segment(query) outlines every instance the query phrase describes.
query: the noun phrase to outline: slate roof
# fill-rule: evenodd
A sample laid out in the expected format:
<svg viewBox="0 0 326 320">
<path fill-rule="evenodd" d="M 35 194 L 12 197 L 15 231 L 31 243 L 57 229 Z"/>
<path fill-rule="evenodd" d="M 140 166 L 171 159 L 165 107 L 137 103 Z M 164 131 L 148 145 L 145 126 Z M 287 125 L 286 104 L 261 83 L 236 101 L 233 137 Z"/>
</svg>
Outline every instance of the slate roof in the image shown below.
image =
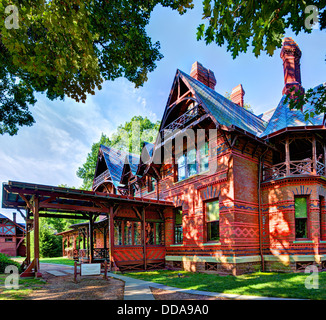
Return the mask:
<svg viewBox="0 0 326 320">
<path fill-rule="evenodd" d="M 260 135 L 264 131 L 266 126 L 266 122 L 254 114 L 240 106 L 234 103 L 230 100 L 224 97 L 215 91 L 205 85 L 199 81 L 193 78 L 180 70 L 179 71 L 184 81 L 195 91 L 195 95 L 200 99 L 205 106 L 214 117 L 219 124 L 229 127 L 232 125 L 249 132 L 255 135 Z"/>
<path fill-rule="evenodd" d="M 305 120 L 304 112 L 314 112 L 315 108 L 311 103 L 311 101 L 304 105 L 303 110 L 290 110 L 288 103 L 284 102 L 287 95 L 284 95 L 269 121 L 265 130 L 258 136 L 265 137 L 286 128 L 306 126 L 319 126 L 323 125 L 324 114 L 317 115 L 307 120 Z M 318 86 L 313 89 L 315 90 L 322 85 Z"/>
</svg>

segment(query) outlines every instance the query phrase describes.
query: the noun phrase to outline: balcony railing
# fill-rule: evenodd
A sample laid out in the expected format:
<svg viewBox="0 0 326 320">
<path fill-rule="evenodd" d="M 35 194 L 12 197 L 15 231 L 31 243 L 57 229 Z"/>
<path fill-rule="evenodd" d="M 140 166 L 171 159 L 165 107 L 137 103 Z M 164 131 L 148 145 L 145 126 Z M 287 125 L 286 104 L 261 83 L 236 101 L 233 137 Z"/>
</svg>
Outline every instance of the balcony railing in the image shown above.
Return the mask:
<svg viewBox="0 0 326 320">
<path fill-rule="evenodd" d="M 288 176 L 307 175 L 313 175 L 326 176 L 325 164 L 318 161 L 315 162 L 309 159 L 310 160 L 303 160 L 289 161 L 288 167 L 286 161 L 272 166 L 265 166 L 263 172 L 263 181 L 267 181 Z"/>
<path fill-rule="evenodd" d="M 94 179 L 93 184 L 93 190 L 96 190 L 98 186 L 102 184 L 103 182 L 110 181 L 111 179 L 110 175 L 109 170 L 107 170 L 105 171 Z"/>
<path fill-rule="evenodd" d="M 164 129 L 165 131 L 166 129 L 168 133 L 177 129 L 181 129 L 192 120 L 202 115 L 201 108 L 200 110 L 199 105 L 197 105 L 195 106 L 183 114 L 172 122 L 167 125 Z"/>
</svg>

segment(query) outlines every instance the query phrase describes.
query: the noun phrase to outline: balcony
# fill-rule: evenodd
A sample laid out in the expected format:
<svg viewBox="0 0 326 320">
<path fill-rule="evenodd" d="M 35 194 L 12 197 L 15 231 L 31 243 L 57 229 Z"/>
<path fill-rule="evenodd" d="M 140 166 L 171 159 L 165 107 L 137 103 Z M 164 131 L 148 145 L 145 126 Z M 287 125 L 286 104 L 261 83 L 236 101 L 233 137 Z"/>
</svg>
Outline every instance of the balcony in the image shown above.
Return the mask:
<svg viewBox="0 0 326 320">
<path fill-rule="evenodd" d="M 111 181 L 111 177 L 109 171 L 110 170 L 106 170 L 94 179 L 93 184 L 93 185 L 92 189 L 95 190 L 103 183 L 109 181 Z"/>
<path fill-rule="evenodd" d="M 196 105 L 183 114 L 172 122 L 167 125 L 164 129 L 167 133 L 171 132 L 175 130 L 184 128 L 188 123 L 194 120 L 200 116 L 204 114 L 204 113 L 200 107 L 198 106 L 200 105 Z"/>
<path fill-rule="evenodd" d="M 284 177 L 294 176 L 313 175 L 322 176 L 326 177 L 325 164 L 321 162 L 308 159 L 300 160 L 293 161 L 283 162 L 270 166 L 265 165 L 263 171 L 263 181 L 267 181 L 276 179 Z"/>
</svg>

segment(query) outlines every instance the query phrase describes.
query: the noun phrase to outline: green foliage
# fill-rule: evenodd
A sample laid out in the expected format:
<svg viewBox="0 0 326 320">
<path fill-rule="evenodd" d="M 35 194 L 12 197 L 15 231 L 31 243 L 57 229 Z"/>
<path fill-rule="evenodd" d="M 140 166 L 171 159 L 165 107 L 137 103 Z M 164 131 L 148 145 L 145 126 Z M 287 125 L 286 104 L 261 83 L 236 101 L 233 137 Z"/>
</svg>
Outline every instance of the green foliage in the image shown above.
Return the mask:
<svg viewBox="0 0 326 320">
<path fill-rule="evenodd" d="M 38 92 L 45 93 L 49 99 L 69 97 L 77 101 L 85 102 L 87 94 L 94 94 L 96 89 L 101 89 L 101 83 L 105 80 L 113 80 L 122 76 L 134 83 L 137 88 L 147 80 L 148 73 L 154 70 L 157 62 L 164 56 L 159 52 L 160 46 L 159 41 L 153 44 L 146 31 L 150 16 L 155 6 L 159 4 L 170 8 L 183 14 L 188 8 L 192 8 L 192 0 L 181 0 L 177 1 L 167 0 L 136 1 L 64 0 L 49 0 L 20 1 L 0 0 L 0 7 L 0 83 L 0 88 L 2 95 L 0 99 L 0 134 L 7 133 L 11 135 L 16 134 L 19 126 L 32 125 L 34 120 L 27 108 L 36 102 L 34 94 Z M 16 5 L 18 10 L 18 28 L 7 28 L 4 22 L 9 16 L 4 9 L 11 4 Z"/>
<path fill-rule="evenodd" d="M 61 237 L 54 235 L 55 230 L 51 225 L 51 223 L 49 223 L 47 218 L 40 218 L 40 232 L 39 236 L 40 244 L 40 256 L 43 257 L 56 257 L 61 256 L 62 252 L 62 241 Z M 62 220 L 60 219 L 55 219 L 58 220 Z"/>
<path fill-rule="evenodd" d="M 197 40 L 205 40 L 206 44 L 215 43 L 220 46 L 226 44 L 227 51 L 231 52 L 233 58 L 235 58 L 242 52 L 246 53 L 251 44 L 254 54 L 257 58 L 263 51 L 272 56 L 277 48 L 280 48 L 286 31 L 291 29 L 297 36 L 300 32 L 311 33 L 312 28 L 307 28 L 306 23 L 311 23 L 313 12 L 308 10 L 307 6 L 312 5 L 319 9 L 317 19 L 321 30 L 326 29 L 326 1 L 311 0 L 308 4 L 305 0 L 294 1 L 288 0 L 280 1 L 274 0 L 270 1 L 256 0 L 237 0 L 233 1 L 225 0 L 215 1 L 203 0 L 203 18 L 206 22 L 199 25 L 197 29 Z M 305 114 L 306 120 L 316 114 L 326 112 L 326 87 L 321 87 L 319 93 L 323 98 L 316 98 L 314 102 L 315 108 L 315 113 L 311 114 Z M 290 104 L 290 108 L 295 108 L 300 110 L 307 100 L 315 96 L 313 89 L 308 89 L 305 96 L 298 92 Z"/>
<path fill-rule="evenodd" d="M 314 5 L 319 9 L 320 15 L 320 29 L 325 28 L 325 12 L 326 4 L 317 0 L 313 0 L 308 3 L 303 0 L 294 2 L 290 0 L 281 1 L 245 0 L 237 0 L 233 1 L 225 0 L 215 1 L 203 0 L 203 19 L 207 22 L 200 25 L 197 29 L 197 40 L 204 39 L 207 44 L 214 42 L 220 46 L 227 44 L 227 50 L 231 52 L 234 59 L 241 52 L 247 52 L 249 45 L 252 45 L 254 54 L 257 58 L 263 51 L 272 56 L 276 48 L 280 48 L 282 44 L 282 39 L 287 29 L 291 28 L 296 35 L 300 32 L 310 33 L 311 29 L 305 27 L 305 20 L 309 17 L 309 13 L 304 13 L 307 5 Z"/>
<path fill-rule="evenodd" d="M 313 118 L 316 115 L 326 112 L 326 86 L 321 85 L 314 89 L 309 89 L 305 92 L 297 90 L 293 87 L 289 89 L 290 93 L 285 97 L 285 103 L 289 103 L 289 108 L 292 109 L 303 110 L 305 117 L 306 122 L 309 118 Z M 310 112 L 303 109 L 304 105 L 308 104 L 309 103 L 315 106 L 314 112 Z"/>
<path fill-rule="evenodd" d="M 138 116 L 134 116 L 131 120 L 123 125 L 119 125 L 116 132 L 112 134 L 111 139 L 102 133 L 100 141 L 93 144 L 90 152 L 87 156 L 86 162 L 80 167 L 78 169 L 76 175 L 83 180 L 82 189 L 91 190 L 93 182 L 98 155 L 100 145 L 109 146 L 122 150 L 135 153 L 136 154 L 140 154 L 142 145 L 144 141 L 154 143 L 160 126 L 160 121 L 153 123 L 146 117 Z"/>
<path fill-rule="evenodd" d="M 10 265 L 14 265 L 20 269 L 20 264 L 17 262 L 12 260 L 6 255 L 2 253 L 0 253 L 0 274 L 5 272 L 5 268 Z"/>
</svg>

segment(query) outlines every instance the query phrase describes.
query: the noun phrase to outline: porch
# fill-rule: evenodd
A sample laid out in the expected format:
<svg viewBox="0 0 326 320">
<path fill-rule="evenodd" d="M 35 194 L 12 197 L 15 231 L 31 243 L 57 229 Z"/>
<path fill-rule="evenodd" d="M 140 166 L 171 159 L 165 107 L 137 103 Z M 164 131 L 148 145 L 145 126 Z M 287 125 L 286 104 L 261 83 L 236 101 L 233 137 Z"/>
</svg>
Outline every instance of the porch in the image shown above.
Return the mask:
<svg viewBox="0 0 326 320">
<path fill-rule="evenodd" d="M 325 139 L 318 135 L 310 134 L 294 134 L 289 135 L 277 142 L 280 152 L 279 154 L 273 156 L 272 163 L 264 163 L 263 174 L 263 181 L 267 181 L 285 177 L 293 177 L 310 175 L 315 176 L 321 176 L 326 177 L 326 146 Z"/>
<path fill-rule="evenodd" d="M 62 253 L 74 258 L 80 258 L 91 263 L 95 260 L 105 259 L 110 261 L 109 265 L 111 270 L 115 268 L 126 269 L 132 269 L 136 267 L 140 267 L 146 270 L 163 264 L 165 257 L 165 248 L 164 243 L 157 243 L 159 238 L 155 232 L 164 229 L 164 210 L 175 207 L 172 202 L 147 199 L 89 191 L 9 181 L 3 184 L 2 203 L 3 208 L 14 208 L 18 210 L 26 209 L 26 216 L 27 232 L 26 236 L 27 250 L 27 257 L 23 264 L 25 270 L 21 276 L 41 276 L 39 262 L 39 217 L 68 218 L 88 220 L 79 224 L 81 230 L 75 234 L 74 245 Z M 34 258 L 31 260 L 31 245 L 30 232 L 34 229 Z M 76 246 L 77 238 L 79 243 L 83 241 L 83 248 Z M 103 234 L 97 238 L 95 234 Z M 100 221 L 95 221 L 101 216 Z"/>
</svg>

